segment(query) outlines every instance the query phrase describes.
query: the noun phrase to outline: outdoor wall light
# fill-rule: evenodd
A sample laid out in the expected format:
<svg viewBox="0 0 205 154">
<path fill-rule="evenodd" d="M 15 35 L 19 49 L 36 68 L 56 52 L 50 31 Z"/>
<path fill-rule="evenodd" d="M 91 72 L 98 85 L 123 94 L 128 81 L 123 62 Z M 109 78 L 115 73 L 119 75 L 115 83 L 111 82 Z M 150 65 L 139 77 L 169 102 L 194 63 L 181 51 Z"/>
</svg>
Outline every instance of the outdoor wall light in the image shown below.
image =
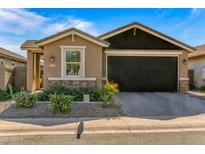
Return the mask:
<svg viewBox="0 0 205 154">
<path fill-rule="evenodd" d="M 186 65 L 187 65 L 187 59 L 183 59 L 183 64 Z"/>
<path fill-rule="evenodd" d="M 55 58 L 56 57 L 52 56 L 50 58 L 50 62 L 54 62 Z"/>
</svg>

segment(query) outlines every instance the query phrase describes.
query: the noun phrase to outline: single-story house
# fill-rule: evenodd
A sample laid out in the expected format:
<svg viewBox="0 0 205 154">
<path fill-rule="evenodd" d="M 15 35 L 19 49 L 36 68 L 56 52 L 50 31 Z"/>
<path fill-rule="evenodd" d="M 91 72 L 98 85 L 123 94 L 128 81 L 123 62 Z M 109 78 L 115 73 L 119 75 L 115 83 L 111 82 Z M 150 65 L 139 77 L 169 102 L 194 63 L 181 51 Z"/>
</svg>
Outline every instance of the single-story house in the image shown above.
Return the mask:
<svg viewBox="0 0 205 154">
<path fill-rule="evenodd" d="M 41 56 L 42 56 L 44 60 L 43 88 L 47 88 L 52 85 L 59 84 L 71 87 L 79 87 L 94 86 L 101 87 L 105 81 L 118 82 L 120 91 L 132 92 L 137 91 L 173 91 L 186 92 L 188 89 L 188 53 L 192 52 L 196 49 L 192 47 L 142 24 L 135 22 L 116 29 L 97 37 L 91 35 L 74 28 L 69 29 L 39 40 L 28 40 L 23 43 L 20 49 L 27 50 L 27 57 L 28 61 L 27 66 L 27 89 L 31 91 L 36 90 L 40 88 L 40 74 L 39 67 Z"/>
<path fill-rule="evenodd" d="M 4 48 L 0 47 L 0 89 L 5 90 L 8 84 L 11 83 L 14 87 L 14 83 L 18 83 L 13 81 L 16 79 L 15 78 L 15 73 L 14 69 L 17 67 L 25 67 L 27 62 L 25 57 L 22 56 Z M 18 84 L 19 83 L 18 85 L 24 85 L 25 84 L 20 84 L 24 81 L 23 78 L 21 83 L 19 80 Z M 16 86 L 18 87 L 20 86 Z"/>
<path fill-rule="evenodd" d="M 196 47 L 196 51 L 192 53 L 189 54 L 189 70 L 192 70 L 193 71 L 192 75 L 193 73 L 193 85 L 198 88 L 204 85 L 205 85 L 205 44 L 203 45 L 201 45 Z"/>
</svg>

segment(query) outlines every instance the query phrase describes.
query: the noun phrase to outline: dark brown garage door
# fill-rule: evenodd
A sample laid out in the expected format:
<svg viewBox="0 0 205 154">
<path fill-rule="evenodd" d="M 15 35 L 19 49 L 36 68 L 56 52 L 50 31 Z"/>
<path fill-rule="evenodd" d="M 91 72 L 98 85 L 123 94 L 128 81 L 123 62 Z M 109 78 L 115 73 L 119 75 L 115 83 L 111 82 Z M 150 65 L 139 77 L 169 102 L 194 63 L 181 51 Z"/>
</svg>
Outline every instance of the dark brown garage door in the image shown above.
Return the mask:
<svg viewBox="0 0 205 154">
<path fill-rule="evenodd" d="M 120 91 L 129 92 L 139 92 L 139 91 L 162 92 L 166 91 L 167 92 L 173 91 L 177 91 L 177 57 L 146 57 L 126 56 L 108 56 L 108 79 L 109 81 L 118 82 Z"/>
</svg>

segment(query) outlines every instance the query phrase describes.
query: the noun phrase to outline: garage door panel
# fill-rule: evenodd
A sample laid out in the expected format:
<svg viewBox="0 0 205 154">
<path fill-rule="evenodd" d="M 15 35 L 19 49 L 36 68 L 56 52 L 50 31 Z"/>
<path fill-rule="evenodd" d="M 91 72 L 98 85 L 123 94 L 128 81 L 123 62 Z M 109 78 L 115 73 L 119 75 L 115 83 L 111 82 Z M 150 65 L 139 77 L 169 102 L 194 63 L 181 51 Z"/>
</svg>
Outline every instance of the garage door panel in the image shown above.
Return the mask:
<svg viewBox="0 0 205 154">
<path fill-rule="evenodd" d="M 108 56 L 108 79 L 109 81 L 113 81 L 118 83 L 120 88 L 120 91 L 177 91 L 177 58 L 175 57 L 146 57 L 124 56 Z"/>
</svg>

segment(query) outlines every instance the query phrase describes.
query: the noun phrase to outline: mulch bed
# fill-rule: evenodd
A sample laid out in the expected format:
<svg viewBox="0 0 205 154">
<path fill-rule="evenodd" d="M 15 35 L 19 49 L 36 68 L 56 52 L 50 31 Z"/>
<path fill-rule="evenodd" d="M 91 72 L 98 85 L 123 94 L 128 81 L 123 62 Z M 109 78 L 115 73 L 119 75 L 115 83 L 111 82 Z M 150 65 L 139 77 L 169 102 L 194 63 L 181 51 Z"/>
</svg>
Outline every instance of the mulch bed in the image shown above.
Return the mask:
<svg viewBox="0 0 205 154">
<path fill-rule="evenodd" d="M 68 118 L 97 117 L 112 117 L 121 116 L 124 114 L 123 113 L 120 107 L 114 107 L 102 108 L 100 104 L 98 103 L 75 103 L 73 104 L 73 108 L 71 112 L 66 114 L 61 114 L 53 113 L 49 108 L 49 102 L 41 102 L 37 103 L 34 107 L 30 109 L 22 108 L 14 108 L 13 105 L 13 101 L 9 101 L 11 102 L 0 102 L 0 117 L 1 119 L 12 118 Z"/>
</svg>

